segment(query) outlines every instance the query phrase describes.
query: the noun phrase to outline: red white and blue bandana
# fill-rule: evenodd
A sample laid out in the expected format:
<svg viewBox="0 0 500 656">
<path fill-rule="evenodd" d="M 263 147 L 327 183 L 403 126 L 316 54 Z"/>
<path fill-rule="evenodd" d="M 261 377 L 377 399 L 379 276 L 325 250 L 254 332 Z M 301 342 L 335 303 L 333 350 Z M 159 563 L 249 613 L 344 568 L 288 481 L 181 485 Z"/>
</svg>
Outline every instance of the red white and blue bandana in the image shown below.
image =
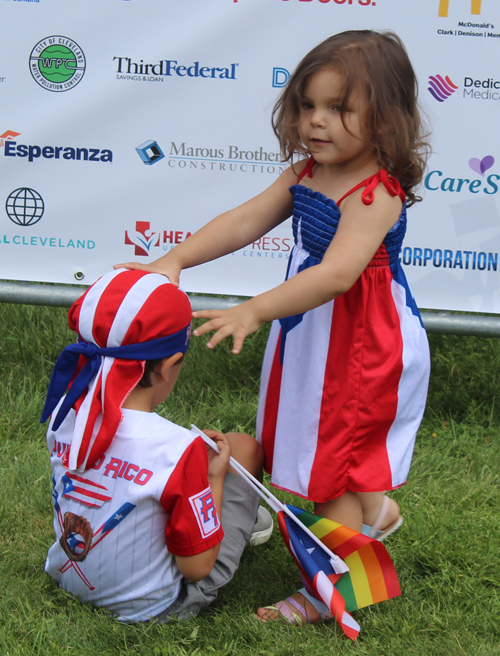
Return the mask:
<svg viewBox="0 0 500 656">
<path fill-rule="evenodd" d="M 191 331 L 191 307 L 187 295 L 170 283 L 166 277 L 158 274 L 120 269 L 102 276 L 71 308 L 68 317 L 70 328 L 78 334 L 78 342 L 65 348 L 59 357 L 54 368 L 41 420 L 45 422 L 68 389 L 67 394 L 53 422 L 52 429 L 57 430 L 72 406 L 77 410 L 71 445 L 64 464 L 69 470 L 86 471 L 106 452 L 121 420 L 121 408 L 126 398 L 139 382 L 143 374 L 146 360 L 164 358 L 187 350 Z"/>
</svg>

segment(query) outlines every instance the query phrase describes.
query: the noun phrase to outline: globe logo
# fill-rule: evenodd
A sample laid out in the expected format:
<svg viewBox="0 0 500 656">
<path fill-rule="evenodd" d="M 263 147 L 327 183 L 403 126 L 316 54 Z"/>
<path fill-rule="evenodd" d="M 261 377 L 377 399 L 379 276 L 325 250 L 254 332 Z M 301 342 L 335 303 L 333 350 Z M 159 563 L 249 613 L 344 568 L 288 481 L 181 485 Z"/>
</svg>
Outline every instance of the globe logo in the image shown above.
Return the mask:
<svg viewBox="0 0 500 656">
<path fill-rule="evenodd" d="M 30 54 L 30 70 L 33 77 L 40 86 L 52 92 L 63 92 L 74 88 L 81 80 L 85 72 L 86 63 L 84 53 L 75 41 L 63 36 L 49 36 L 37 43 Z"/>
<path fill-rule="evenodd" d="M 38 192 L 29 188 L 18 188 L 9 194 L 6 203 L 6 211 L 11 221 L 20 226 L 28 226 L 36 224 L 42 218 L 44 211 L 44 203 L 42 198 Z"/>
</svg>

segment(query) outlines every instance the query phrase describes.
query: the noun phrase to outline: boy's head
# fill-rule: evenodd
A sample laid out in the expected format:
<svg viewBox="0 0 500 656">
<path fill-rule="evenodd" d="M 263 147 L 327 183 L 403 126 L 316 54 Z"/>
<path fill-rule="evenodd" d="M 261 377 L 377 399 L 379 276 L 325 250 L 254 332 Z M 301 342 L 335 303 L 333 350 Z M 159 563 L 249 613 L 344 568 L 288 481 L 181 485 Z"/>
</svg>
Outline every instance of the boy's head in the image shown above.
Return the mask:
<svg viewBox="0 0 500 656">
<path fill-rule="evenodd" d="M 72 441 L 66 464 L 69 469 L 88 470 L 108 448 L 121 420 L 121 406 L 129 394 L 143 379 L 146 361 L 162 360 L 187 350 L 191 331 L 191 306 L 185 293 L 170 283 L 166 277 L 156 274 L 120 269 L 104 275 L 71 307 L 68 317 L 70 328 L 78 334 L 78 343 L 67 347 L 60 356 L 54 369 L 41 421 L 46 420 L 68 388 L 68 393 L 55 418 L 51 429 L 57 430 L 70 408 L 75 407 L 76 415 Z"/>
</svg>

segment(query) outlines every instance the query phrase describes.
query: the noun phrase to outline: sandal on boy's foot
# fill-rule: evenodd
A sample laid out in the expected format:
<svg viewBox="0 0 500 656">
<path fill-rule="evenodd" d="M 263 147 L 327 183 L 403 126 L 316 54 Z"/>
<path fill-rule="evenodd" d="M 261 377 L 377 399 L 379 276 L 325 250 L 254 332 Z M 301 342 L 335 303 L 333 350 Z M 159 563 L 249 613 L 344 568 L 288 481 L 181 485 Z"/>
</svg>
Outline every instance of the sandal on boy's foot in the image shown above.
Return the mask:
<svg viewBox="0 0 500 656">
<path fill-rule="evenodd" d="M 259 505 L 257 517 L 257 520 L 254 526 L 249 542 L 250 546 L 256 546 L 267 542 L 270 538 L 273 531 L 273 520 L 271 515 L 265 507 Z"/>
<path fill-rule="evenodd" d="M 386 517 L 389 506 L 390 500 L 388 497 L 384 496 L 382 500 L 381 508 L 373 526 L 370 526 L 363 524 L 362 533 L 379 541 L 383 541 L 390 535 L 400 528 L 403 523 L 403 519 L 400 515 L 389 525 L 382 528 L 380 527 L 384 526 L 384 521 Z"/>
</svg>

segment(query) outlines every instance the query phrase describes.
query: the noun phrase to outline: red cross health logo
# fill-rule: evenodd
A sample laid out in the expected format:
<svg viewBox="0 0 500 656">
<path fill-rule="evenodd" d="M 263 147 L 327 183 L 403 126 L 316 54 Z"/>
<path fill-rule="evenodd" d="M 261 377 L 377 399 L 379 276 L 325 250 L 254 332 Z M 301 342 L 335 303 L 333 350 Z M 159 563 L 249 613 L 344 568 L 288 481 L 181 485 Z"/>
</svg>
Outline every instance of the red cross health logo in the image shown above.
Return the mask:
<svg viewBox="0 0 500 656">
<path fill-rule="evenodd" d="M 125 231 L 125 244 L 135 246 L 134 256 L 149 256 L 151 247 L 158 247 L 160 244 L 160 232 L 152 232 L 150 228 L 150 222 L 144 221 L 136 221 L 136 227 L 135 231 Z"/>
</svg>

